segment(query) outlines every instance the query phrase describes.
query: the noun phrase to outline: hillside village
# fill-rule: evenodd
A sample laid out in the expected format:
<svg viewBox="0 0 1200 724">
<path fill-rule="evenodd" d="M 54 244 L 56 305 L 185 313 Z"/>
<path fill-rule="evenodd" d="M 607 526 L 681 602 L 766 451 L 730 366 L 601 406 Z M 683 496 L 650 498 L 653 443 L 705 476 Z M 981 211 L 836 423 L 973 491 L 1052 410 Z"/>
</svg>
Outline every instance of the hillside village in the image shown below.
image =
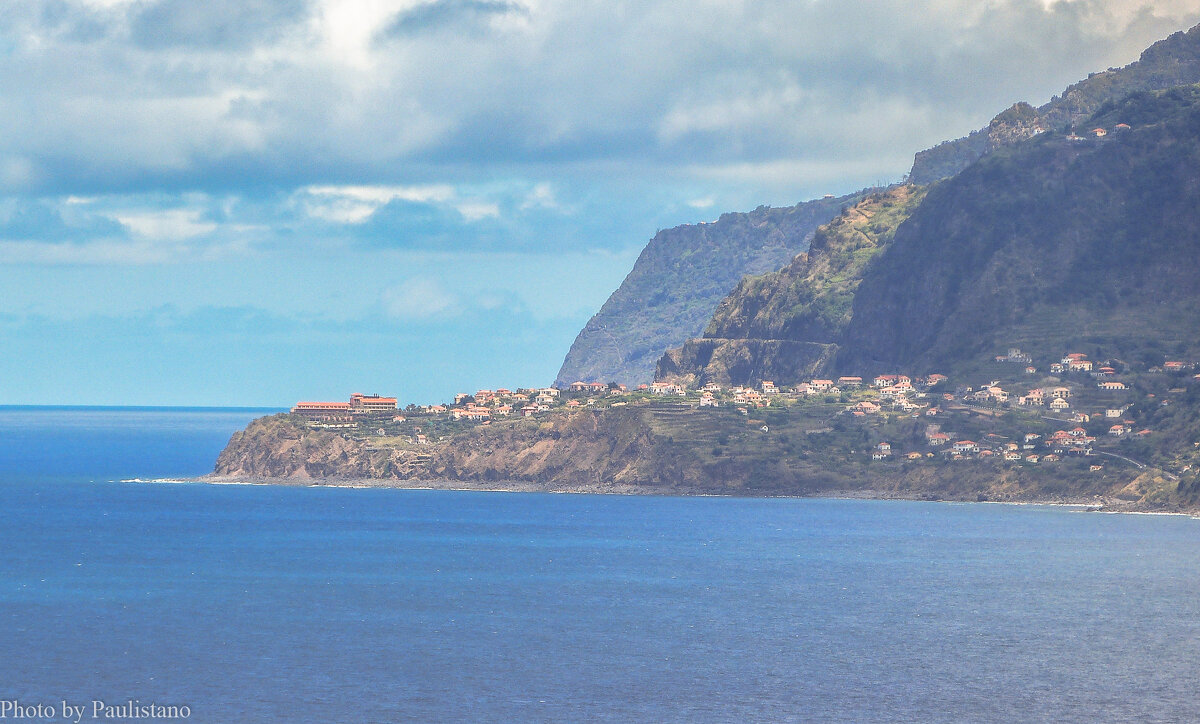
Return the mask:
<svg viewBox="0 0 1200 724">
<path fill-rule="evenodd" d="M 450 403 L 399 408 L 396 398 L 356 393 L 346 402 L 300 402 L 290 411 L 314 428 L 335 429 L 400 445 L 423 446 L 445 441 L 463 429 L 592 409 L 651 404 L 660 409 L 733 412 L 760 435 L 772 432 L 762 413 L 770 411 L 775 425 L 793 418 L 822 423 L 806 430 L 864 442 L 848 451 L 873 463 L 936 461 L 964 462 L 989 460 L 1020 466 L 1056 464 L 1072 458 L 1086 461 L 1089 472 L 1100 472 L 1110 463 L 1142 469 L 1144 449 L 1123 443 L 1155 436 L 1155 429 L 1146 421 L 1148 411 L 1173 404 L 1170 395 L 1200 384 L 1194 361 L 1172 360 L 1136 373 L 1121 360 L 1092 361 L 1085 353 L 1069 352 L 1047 364 L 1044 373 L 1031 356 L 1016 348 L 983 362 L 993 373 L 973 384 L 936 373 L 923 376 L 892 374 L 814 379 L 785 388 L 767 380 L 754 387 L 708 384 L 694 390 L 668 381 L 643 384 L 631 389 L 618 383 L 576 382 L 564 387 L 483 389 L 456 395 Z M 1145 385 L 1156 378 L 1169 384 Z M 1177 472 L 1188 472 L 1191 466 L 1182 464 Z"/>
</svg>

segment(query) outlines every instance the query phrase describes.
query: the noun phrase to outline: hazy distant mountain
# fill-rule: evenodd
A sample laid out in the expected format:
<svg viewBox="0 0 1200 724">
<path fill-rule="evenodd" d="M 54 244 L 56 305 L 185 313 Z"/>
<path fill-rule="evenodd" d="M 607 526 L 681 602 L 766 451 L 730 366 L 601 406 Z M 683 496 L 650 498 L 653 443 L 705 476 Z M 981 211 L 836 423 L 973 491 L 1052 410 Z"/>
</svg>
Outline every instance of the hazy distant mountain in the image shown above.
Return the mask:
<svg viewBox="0 0 1200 724">
<path fill-rule="evenodd" d="M 775 270 L 806 249 L 816 228 L 863 195 L 859 193 L 837 198 L 826 198 L 783 208 L 760 207 L 748 213 L 725 213 L 716 222 L 686 225 L 658 232 L 645 248 L 624 281 L 578 335 L 566 357 L 555 384 L 567 385 L 575 381 L 616 381 L 634 385 L 651 381 L 656 360 L 669 348 L 701 333 L 717 305 L 743 276 Z"/>
</svg>

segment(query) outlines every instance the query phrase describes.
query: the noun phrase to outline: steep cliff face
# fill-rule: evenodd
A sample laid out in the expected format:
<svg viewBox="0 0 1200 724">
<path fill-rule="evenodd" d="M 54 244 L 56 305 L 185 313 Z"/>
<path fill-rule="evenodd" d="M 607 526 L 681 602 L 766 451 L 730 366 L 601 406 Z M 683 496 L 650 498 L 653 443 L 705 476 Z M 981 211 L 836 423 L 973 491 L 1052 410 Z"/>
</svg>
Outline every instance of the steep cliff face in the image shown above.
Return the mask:
<svg viewBox="0 0 1200 724">
<path fill-rule="evenodd" d="M 743 276 L 772 271 L 787 263 L 794 255 L 806 249 L 816 228 L 830 220 L 844 207 L 862 197 L 860 193 L 844 197 L 818 200 L 783 208 L 761 207 L 749 213 L 726 213 L 713 223 L 682 226 L 659 232 L 644 249 L 628 276 L 578 335 L 564 361 L 555 384 L 567 385 L 575 381 L 617 381 L 632 385 L 651 381 L 656 361 L 664 351 L 687 338 L 699 335 L 719 302 Z"/>
<path fill-rule="evenodd" d="M 279 478 L 307 480 L 362 478 L 385 478 L 406 479 L 424 474 L 427 457 L 416 452 L 397 449 L 379 449 L 331 431 L 313 430 L 287 415 L 282 414 L 253 420 L 245 430 L 236 432 L 218 458 L 214 473 L 221 476 Z"/>
<path fill-rule="evenodd" d="M 1075 141 L 1053 134 L 991 155 L 933 190 L 896 234 L 891 246 L 866 273 L 853 302 L 854 311 L 843 340 L 838 366 L 866 371 L 901 368 L 916 371 L 963 362 L 1004 344 L 1048 351 L 1079 343 L 1117 355 L 1136 356 L 1157 349 L 1191 353 L 1200 343 L 1200 278 L 1186 261 L 1200 253 L 1200 88 L 1190 87 L 1162 93 L 1139 94 L 1105 108 L 1087 124 L 1113 129 L 1125 119 L 1138 119 L 1132 130 L 1115 130 L 1106 137 Z"/>
<path fill-rule="evenodd" d="M 926 196 L 923 188 L 901 186 L 871 195 L 842 211 L 838 217 L 818 230 L 808 252 L 801 254 L 780 271 L 743 279 L 718 307 L 702 338 L 690 340 L 680 349 L 667 352 L 659 362 L 656 372 L 658 378 L 690 383 L 755 384 L 768 379 L 783 385 L 810 378 L 828 367 L 852 315 L 854 295 L 868 266 L 889 244 L 898 227 Z"/>
<path fill-rule="evenodd" d="M 909 178 L 910 182 L 923 185 L 954 176 L 985 155 L 1003 147 L 1025 140 L 1043 129 L 1061 131 L 1088 118 L 1106 102 L 1115 101 L 1133 92 L 1159 90 L 1200 82 L 1200 25 L 1186 32 L 1176 33 L 1145 50 L 1138 61 L 1122 68 L 1093 74 L 1088 78 L 1070 86 L 1060 95 L 1035 110 L 1027 104 L 1020 103 L 994 118 L 989 127 L 916 154 Z"/>
</svg>

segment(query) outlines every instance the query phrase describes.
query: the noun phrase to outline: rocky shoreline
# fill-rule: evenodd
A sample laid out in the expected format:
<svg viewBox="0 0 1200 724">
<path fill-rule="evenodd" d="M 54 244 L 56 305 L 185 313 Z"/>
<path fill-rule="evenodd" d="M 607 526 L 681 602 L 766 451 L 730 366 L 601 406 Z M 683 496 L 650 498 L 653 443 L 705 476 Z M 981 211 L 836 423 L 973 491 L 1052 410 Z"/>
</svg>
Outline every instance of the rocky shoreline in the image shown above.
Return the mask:
<svg viewBox="0 0 1200 724">
<path fill-rule="evenodd" d="M 1178 515 L 1200 518 L 1200 510 L 1177 506 L 1171 507 L 1155 506 L 1108 497 L 1026 497 L 1002 500 L 991 500 L 965 496 L 947 497 L 930 494 L 883 489 L 836 490 L 810 493 L 739 493 L 715 492 L 698 489 L 664 489 L 633 484 L 602 484 L 583 482 L 572 484 L 546 484 L 527 481 L 481 481 L 412 479 L 342 478 L 315 479 L 311 478 L 279 478 L 209 475 L 196 478 L 163 480 L 138 480 L 143 483 L 164 482 L 227 485 L 270 485 L 288 487 L 325 487 L 340 488 L 522 493 L 687 497 L 824 499 L 930 502 L 1055 506 L 1075 508 L 1089 512 L 1155 515 Z"/>
</svg>

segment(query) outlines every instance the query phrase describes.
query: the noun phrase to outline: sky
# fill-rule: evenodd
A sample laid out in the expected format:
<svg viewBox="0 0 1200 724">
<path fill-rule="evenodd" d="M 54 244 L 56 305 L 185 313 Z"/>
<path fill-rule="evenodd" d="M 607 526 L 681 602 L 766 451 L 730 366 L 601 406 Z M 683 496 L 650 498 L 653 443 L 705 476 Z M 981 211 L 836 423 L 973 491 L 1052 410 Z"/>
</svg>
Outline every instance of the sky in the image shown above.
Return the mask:
<svg viewBox="0 0 1200 724">
<path fill-rule="evenodd" d="M 902 179 L 918 150 L 964 135 L 1019 99 L 1039 105 L 1090 72 L 1128 64 L 1150 43 L 1200 22 L 1200 0 L 745 0 L 636 0 L 0 0 L 0 380 L 0 404 L 290 405 L 299 399 L 345 399 L 352 391 L 398 395 L 402 404 L 441 401 L 457 391 L 550 384 L 576 332 L 615 289 L 655 231 L 764 205 L 783 205 Z"/>
</svg>

